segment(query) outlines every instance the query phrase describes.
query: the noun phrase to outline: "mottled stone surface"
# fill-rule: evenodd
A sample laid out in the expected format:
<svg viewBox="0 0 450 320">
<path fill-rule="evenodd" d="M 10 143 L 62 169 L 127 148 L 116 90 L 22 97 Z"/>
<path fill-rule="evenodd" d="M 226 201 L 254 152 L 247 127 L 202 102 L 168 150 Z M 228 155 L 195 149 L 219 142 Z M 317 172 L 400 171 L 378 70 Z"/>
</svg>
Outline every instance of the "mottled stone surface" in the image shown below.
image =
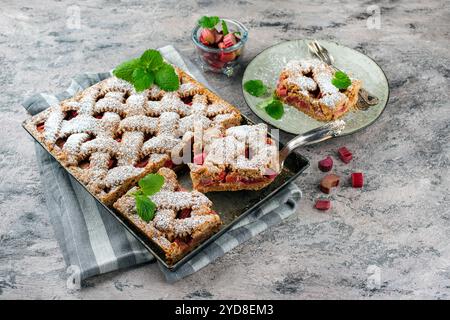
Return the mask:
<svg viewBox="0 0 450 320">
<path fill-rule="evenodd" d="M 0 299 L 25 298 L 75 299 L 80 298 L 176 298 L 199 299 L 224 298 L 308 298 L 419 298 L 448 299 L 450 291 L 449 132 L 449 42 L 450 18 L 448 1 L 422 1 L 414 0 L 321 2 L 236 0 L 224 2 L 207 0 L 197 1 L 103 1 L 99 0 L 79 1 L 81 29 L 69 29 L 74 25 L 69 15 L 75 1 L 43 1 L 5 0 L 0 11 L 0 110 L 1 114 L 0 177 Z M 251 29 L 245 62 L 263 49 L 278 42 L 295 38 L 314 38 L 334 40 L 363 52 L 374 58 L 386 72 L 392 89 L 389 105 L 379 121 L 358 134 L 309 147 L 303 151 L 313 165 L 297 180 L 304 192 L 304 198 L 296 215 L 281 225 L 257 237 L 196 274 L 173 285 L 166 284 L 155 264 L 100 276 L 88 281 L 82 291 L 71 291 L 66 288 L 64 263 L 48 219 L 32 142 L 20 125 L 27 116 L 20 104 L 24 97 L 40 91 L 58 92 L 68 85 L 68 79 L 78 73 L 108 70 L 123 60 L 137 55 L 147 48 L 173 43 L 188 56 L 195 56 L 189 36 L 196 19 L 203 14 L 219 14 L 240 20 Z M 337 162 L 337 172 L 346 178 L 352 170 L 363 170 L 367 182 L 363 191 L 350 188 L 345 180 L 338 193 L 333 195 L 333 209 L 326 214 L 313 209 L 313 200 L 318 196 L 317 185 L 322 175 L 316 167 L 317 161 L 343 145 L 354 151 L 355 160 L 347 166 Z M 211 83 L 221 95 L 253 118 L 241 95 L 239 76 L 232 80 L 210 75 Z M 366 10 L 372 4 L 381 9 L 381 29 L 367 29 L 369 15 Z M 372 289 L 367 286 L 368 272 L 375 265 L 381 270 L 381 287 Z"/>
</svg>

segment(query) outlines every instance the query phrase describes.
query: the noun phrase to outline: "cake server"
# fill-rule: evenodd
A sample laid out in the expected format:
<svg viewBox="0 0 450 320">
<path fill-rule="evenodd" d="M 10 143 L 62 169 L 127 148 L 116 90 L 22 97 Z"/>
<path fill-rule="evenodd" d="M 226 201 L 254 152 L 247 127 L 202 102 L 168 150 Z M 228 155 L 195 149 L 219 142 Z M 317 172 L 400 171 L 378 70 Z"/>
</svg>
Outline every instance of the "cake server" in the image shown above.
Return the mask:
<svg viewBox="0 0 450 320">
<path fill-rule="evenodd" d="M 345 122 L 342 120 L 337 120 L 311 130 L 303 134 L 297 136 L 292 139 L 280 150 L 279 155 L 279 162 L 280 168 L 283 168 L 285 160 L 293 151 L 301 146 L 318 143 L 319 142 L 324 141 L 337 136 L 344 130 L 345 126 Z"/>
</svg>

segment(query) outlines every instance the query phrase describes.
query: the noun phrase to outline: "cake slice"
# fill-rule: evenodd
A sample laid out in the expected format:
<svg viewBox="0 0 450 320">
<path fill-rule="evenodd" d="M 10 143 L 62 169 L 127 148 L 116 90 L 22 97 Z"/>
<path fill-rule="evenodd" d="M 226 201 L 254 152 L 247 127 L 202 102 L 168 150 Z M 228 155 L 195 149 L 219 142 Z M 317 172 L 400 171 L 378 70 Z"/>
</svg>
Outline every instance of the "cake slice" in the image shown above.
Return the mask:
<svg viewBox="0 0 450 320">
<path fill-rule="evenodd" d="M 206 130 L 203 149 L 194 144 L 194 162 L 189 164 L 191 177 L 194 189 L 201 192 L 222 191 L 253 190 L 258 190 L 264 188 L 273 181 L 279 172 L 278 153 L 278 148 L 274 140 L 267 136 L 267 125 L 263 124 L 256 125 L 245 125 L 228 128 L 223 134 L 219 131 L 212 133 Z"/>
<path fill-rule="evenodd" d="M 221 224 L 221 220 L 218 214 L 212 210 L 212 202 L 204 195 L 197 191 L 185 191 L 178 183 L 176 174 L 173 170 L 166 168 L 160 168 L 157 173 L 164 177 L 164 183 L 160 191 L 149 197 L 156 205 L 155 217 L 148 223 L 141 219 L 137 213 L 135 199 L 132 194 L 140 189 L 137 186 L 131 189 L 123 196 L 116 201 L 113 206 L 124 216 L 142 231 L 150 239 L 161 248 L 164 253 L 168 263 L 172 264 L 180 259 L 198 245 L 220 229 Z"/>
<path fill-rule="evenodd" d="M 360 80 L 350 78 L 351 84 L 347 89 L 341 90 L 334 86 L 332 82 L 335 72 L 333 68 L 323 62 L 316 60 L 291 60 L 282 71 L 277 84 L 276 95 L 285 103 L 294 107 L 315 119 L 321 121 L 331 121 L 340 118 L 353 108 L 357 102 L 358 98 L 358 93 L 362 83 Z"/>
</svg>

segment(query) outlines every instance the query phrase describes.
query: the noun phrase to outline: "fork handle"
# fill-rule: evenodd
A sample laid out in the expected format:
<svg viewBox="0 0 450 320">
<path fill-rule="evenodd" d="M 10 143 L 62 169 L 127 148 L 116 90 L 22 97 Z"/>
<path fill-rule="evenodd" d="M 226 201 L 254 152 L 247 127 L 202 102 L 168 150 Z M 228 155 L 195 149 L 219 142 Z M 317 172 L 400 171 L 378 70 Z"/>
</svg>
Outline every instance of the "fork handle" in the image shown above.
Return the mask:
<svg viewBox="0 0 450 320">
<path fill-rule="evenodd" d="M 329 123 L 309 131 L 303 134 L 297 136 L 288 142 L 285 146 L 279 153 L 280 167 L 282 167 L 285 159 L 289 156 L 289 154 L 299 147 L 305 145 L 317 143 L 331 138 L 336 136 L 340 134 L 345 127 L 345 122 L 342 120 L 338 120 Z"/>
</svg>

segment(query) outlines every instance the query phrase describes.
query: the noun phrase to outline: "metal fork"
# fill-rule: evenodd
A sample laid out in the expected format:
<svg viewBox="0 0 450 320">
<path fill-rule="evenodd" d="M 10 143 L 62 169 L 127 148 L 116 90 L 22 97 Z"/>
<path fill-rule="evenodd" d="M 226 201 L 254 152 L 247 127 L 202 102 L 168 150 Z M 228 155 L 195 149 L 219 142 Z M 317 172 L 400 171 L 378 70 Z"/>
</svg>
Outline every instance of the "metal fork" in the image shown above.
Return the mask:
<svg viewBox="0 0 450 320">
<path fill-rule="evenodd" d="M 308 44 L 309 50 L 321 60 L 330 66 L 336 71 L 342 71 L 335 66 L 334 65 L 334 57 L 329 53 L 327 49 L 322 46 L 315 40 L 314 40 Z M 358 96 L 358 100 L 356 104 L 356 108 L 363 110 L 367 110 L 371 106 L 378 104 L 379 100 L 377 97 L 369 93 L 365 88 L 360 88 Z"/>
</svg>

